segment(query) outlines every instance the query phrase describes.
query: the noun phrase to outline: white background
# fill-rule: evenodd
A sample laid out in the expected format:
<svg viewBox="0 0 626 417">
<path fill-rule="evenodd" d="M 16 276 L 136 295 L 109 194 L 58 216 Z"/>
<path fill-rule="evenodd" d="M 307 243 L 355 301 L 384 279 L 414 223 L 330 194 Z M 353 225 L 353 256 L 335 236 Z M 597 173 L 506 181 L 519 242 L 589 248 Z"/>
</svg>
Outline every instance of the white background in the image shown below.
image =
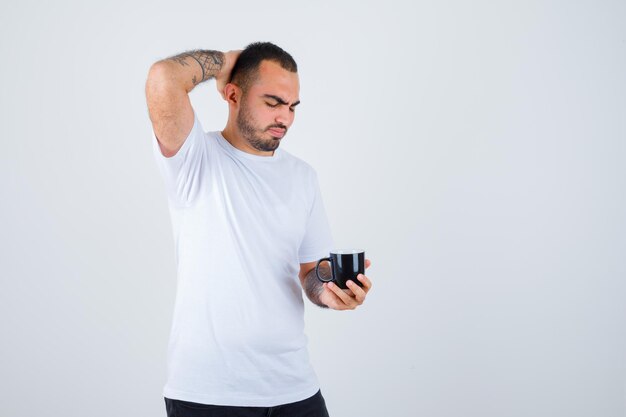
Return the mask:
<svg viewBox="0 0 626 417">
<path fill-rule="evenodd" d="M 0 190 L 2 194 L 0 246 L 0 416 L 53 416 L 164 416 L 165 356 L 175 292 L 174 249 L 164 188 L 153 159 L 144 88 L 148 67 L 157 60 L 191 49 L 238 49 L 254 41 L 272 41 L 290 52 L 299 63 L 302 103 L 283 147 L 316 167 L 337 245 L 366 248 L 374 288 L 363 306 L 352 312 L 322 311 L 308 303 L 306 316 L 311 356 L 332 416 L 626 417 L 626 168 L 626 5 L 623 1 L 243 2 L 66 2 L 3 1 L 0 7 Z M 211 81 L 191 92 L 192 102 L 206 130 L 223 129 L 228 111 Z"/>
</svg>

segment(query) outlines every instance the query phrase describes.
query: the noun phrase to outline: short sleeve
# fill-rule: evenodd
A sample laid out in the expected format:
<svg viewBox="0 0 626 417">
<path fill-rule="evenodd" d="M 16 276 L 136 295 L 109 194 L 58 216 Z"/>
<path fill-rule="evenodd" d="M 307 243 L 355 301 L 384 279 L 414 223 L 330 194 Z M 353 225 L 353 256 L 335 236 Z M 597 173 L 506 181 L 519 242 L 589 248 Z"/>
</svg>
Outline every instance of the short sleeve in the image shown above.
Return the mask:
<svg viewBox="0 0 626 417">
<path fill-rule="evenodd" d="M 192 204 L 202 190 L 205 182 L 207 163 L 207 145 L 206 135 L 194 110 L 194 124 L 190 133 L 177 153 L 171 157 L 165 157 L 161 151 L 154 130 L 152 134 L 153 150 L 158 168 L 163 178 L 168 198 L 171 204 L 180 207 L 186 207 Z"/>
<path fill-rule="evenodd" d="M 305 263 L 315 261 L 328 255 L 333 246 L 333 240 L 330 227 L 325 210 L 317 177 L 314 175 L 312 188 L 314 193 L 313 200 L 306 226 L 305 234 L 298 251 L 299 263 Z"/>
</svg>

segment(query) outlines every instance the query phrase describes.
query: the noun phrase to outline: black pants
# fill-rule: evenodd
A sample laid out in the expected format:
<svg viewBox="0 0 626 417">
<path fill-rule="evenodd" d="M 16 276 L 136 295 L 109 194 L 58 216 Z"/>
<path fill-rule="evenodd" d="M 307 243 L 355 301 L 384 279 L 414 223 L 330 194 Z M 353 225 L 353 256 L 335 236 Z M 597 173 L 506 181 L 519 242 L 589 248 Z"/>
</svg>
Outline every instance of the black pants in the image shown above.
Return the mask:
<svg viewBox="0 0 626 417">
<path fill-rule="evenodd" d="M 316 394 L 309 398 L 301 401 L 272 407 L 251 407 L 229 406 L 209 405 L 165 398 L 167 417 L 270 417 L 329 417 L 325 402 L 320 390 Z"/>
</svg>

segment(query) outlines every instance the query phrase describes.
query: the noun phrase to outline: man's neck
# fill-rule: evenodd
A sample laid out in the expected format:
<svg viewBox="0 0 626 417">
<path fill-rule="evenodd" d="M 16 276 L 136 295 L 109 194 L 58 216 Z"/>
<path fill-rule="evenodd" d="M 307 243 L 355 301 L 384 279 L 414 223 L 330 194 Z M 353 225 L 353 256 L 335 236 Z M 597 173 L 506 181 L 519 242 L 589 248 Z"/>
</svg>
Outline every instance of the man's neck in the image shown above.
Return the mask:
<svg viewBox="0 0 626 417">
<path fill-rule="evenodd" d="M 275 151 L 260 151 L 250 145 L 248 141 L 243 137 L 238 129 L 229 123 L 221 132 L 222 136 L 235 148 L 244 152 L 260 156 L 273 156 Z"/>
</svg>

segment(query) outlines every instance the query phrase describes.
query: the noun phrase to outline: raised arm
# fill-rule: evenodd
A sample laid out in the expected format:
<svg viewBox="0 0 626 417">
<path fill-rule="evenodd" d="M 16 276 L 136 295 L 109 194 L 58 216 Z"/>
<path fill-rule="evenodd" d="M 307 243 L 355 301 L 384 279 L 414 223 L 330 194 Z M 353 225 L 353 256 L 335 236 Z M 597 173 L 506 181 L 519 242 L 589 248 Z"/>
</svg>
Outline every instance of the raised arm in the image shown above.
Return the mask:
<svg viewBox="0 0 626 417">
<path fill-rule="evenodd" d="M 193 111 L 188 94 L 196 85 L 211 78 L 215 78 L 218 90 L 222 95 L 224 87 L 229 80 L 231 71 L 240 51 L 230 51 L 225 53 L 211 50 L 193 50 L 154 63 L 149 70 L 145 88 L 149 116 L 163 155 L 167 157 L 174 156 L 182 146 L 185 139 L 191 131 L 194 121 Z"/>
</svg>

